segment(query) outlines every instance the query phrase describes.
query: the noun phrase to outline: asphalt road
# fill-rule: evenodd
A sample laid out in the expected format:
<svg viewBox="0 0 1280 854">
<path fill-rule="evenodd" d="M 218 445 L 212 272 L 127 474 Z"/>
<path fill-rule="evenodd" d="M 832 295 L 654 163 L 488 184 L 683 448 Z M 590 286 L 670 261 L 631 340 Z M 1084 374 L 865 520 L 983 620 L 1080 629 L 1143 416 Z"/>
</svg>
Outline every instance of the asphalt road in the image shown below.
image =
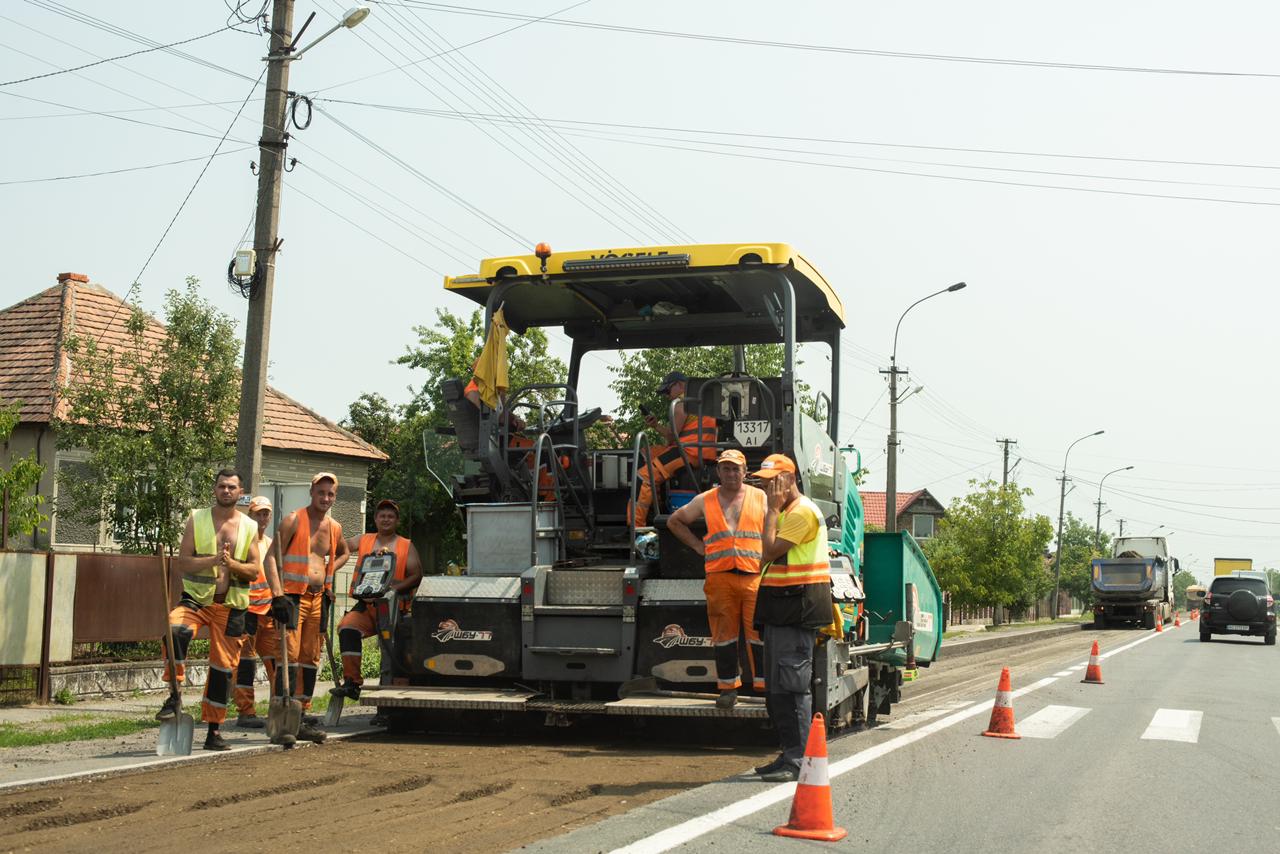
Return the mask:
<svg viewBox="0 0 1280 854">
<path fill-rule="evenodd" d="M 1280 655 L 1257 639 L 1222 638 L 1202 645 L 1192 624 L 1163 632 L 1082 632 L 1042 646 L 948 668 L 934 667 L 885 726 L 832 741 L 829 747 L 835 821 L 850 832 L 840 843 L 799 842 L 771 836 L 772 828 L 787 821 L 794 784 L 762 785 L 748 773 L 663 800 L 534 847 L 546 851 L 749 851 L 818 845 L 878 852 L 1062 851 L 1125 852 L 1184 847 L 1210 839 L 1216 850 L 1280 850 L 1280 689 Z M 1013 668 L 1017 725 L 1022 740 L 983 738 L 1001 663 Z M 1103 638 L 1103 685 L 1080 684 L 1093 637 Z"/>
</svg>

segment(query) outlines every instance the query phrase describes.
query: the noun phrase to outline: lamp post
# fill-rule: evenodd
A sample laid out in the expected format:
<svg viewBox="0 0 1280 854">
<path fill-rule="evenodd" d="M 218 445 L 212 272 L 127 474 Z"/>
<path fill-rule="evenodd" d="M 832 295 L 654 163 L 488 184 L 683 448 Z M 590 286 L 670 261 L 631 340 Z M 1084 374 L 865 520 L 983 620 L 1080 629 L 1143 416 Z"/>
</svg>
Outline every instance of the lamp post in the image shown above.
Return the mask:
<svg viewBox="0 0 1280 854">
<path fill-rule="evenodd" d="M 1102 501 L 1102 489 L 1106 479 L 1113 474 L 1123 471 L 1131 470 L 1135 467 L 1131 465 L 1108 472 L 1104 475 L 1099 483 L 1098 499 L 1096 503 L 1097 513 L 1095 527 L 1095 552 L 1100 546 L 1100 524 Z"/>
<path fill-rule="evenodd" d="M 1077 444 L 1085 439 L 1103 434 L 1105 430 L 1099 430 L 1076 439 L 1070 444 L 1065 454 L 1061 477 L 1060 504 L 1059 520 L 1055 558 L 1054 575 L 1055 579 L 1054 594 L 1051 611 L 1052 618 L 1056 620 L 1059 615 L 1059 601 L 1060 579 L 1063 527 L 1065 507 L 1065 487 L 1067 479 L 1067 464 L 1071 449 Z"/>
<path fill-rule="evenodd" d="M 250 290 L 236 447 L 236 463 L 246 494 L 259 490 L 261 478 L 261 459 L 270 326 L 277 252 L 279 248 L 280 197 L 289 135 L 285 129 L 289 95 L 289 72 L 291 63 L 339 28 L 354 28 L 370 14 L 368 7 L 357 7 L 348 11 L 340 22 L 298 53 L 293 53 L 296 42 L 306 27 L 306 22 L 295 37 L 292 33 L 294 0 L 274 0 L 270 25 L 271 31 L 264 107 L 260 149 L 254 247 L 256 287 Z"/>
<path fill-rule="evenodd" d="M 889 374 L 890 428 L 887 441 L 887 465 L 885 511 L 887 532 L 892 533 L 898 531 L 896 502 L 897 474 L 896 470 L 897 428 L 897 405 L 915 391 L 909 392 L 900 399 L 898 395 L 898 376 L 908 374 L 907 370 L 899 370 L 896 365 L 896 349 L 899 331 L 902 321 L 912 308 L 934 297 L 963 289 L 967 286 L 965 282 L 959 282 L 921 298 L 909 305 L 899 318 L 895 327 L 890 369 L 880 372 Z"/>
</svg>

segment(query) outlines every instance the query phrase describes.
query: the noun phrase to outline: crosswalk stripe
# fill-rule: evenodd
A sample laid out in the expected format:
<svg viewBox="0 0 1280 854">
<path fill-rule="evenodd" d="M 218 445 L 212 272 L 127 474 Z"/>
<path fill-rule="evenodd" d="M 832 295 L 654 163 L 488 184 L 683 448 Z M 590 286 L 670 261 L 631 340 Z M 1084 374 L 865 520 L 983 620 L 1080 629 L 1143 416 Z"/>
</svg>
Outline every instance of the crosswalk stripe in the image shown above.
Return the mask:
<svg viewBox="0 0 1280 854">
<path fill-rule="evenodd" d="M 1081 670 L 1085 669 L 1086 665 L 1084 664 L 1078 664 L 1080 665 L 1075 665 L 1067 669 L 1071 672 L 1077 672 Z"/>
<path fill-rule="evenodd" d="M 1089 712 L 1089 708 L 1054 705 L 1050 705 L 1017 723 L 1017 732 L 1025 738 L 1051 739 L 1059 735 Z"/>
<path fill-rule="evenodd" d="M 1162 740 L 1197 743 L 1203 715 L 1202 711 L 1161 708 L 1157 710 L 1149 725 L 1141 737 L 1145 740 Z"/>
<path fill-rule="evenodd" d="M 1058 677 L 1065 677 L 1071 674 L 1071 670 L 1064 670 L 1053 674 L 1053 676 Z"/>
<path fill-rule="evenodd" d="M 877 729 L 896 730 L 907 729 L 919 724 L 942 716 L 971 704 L 972 700 L 960 700 L 947 702 L 932 708 L 905 716 L 890 723 L 880 725 Z"/>
<path fill-rule="evenodd" d="M 1280 732 L 1280 717 L 1272 717 L 1272 721 L 1276 728 L 1279 734 Z"/>
</svg>

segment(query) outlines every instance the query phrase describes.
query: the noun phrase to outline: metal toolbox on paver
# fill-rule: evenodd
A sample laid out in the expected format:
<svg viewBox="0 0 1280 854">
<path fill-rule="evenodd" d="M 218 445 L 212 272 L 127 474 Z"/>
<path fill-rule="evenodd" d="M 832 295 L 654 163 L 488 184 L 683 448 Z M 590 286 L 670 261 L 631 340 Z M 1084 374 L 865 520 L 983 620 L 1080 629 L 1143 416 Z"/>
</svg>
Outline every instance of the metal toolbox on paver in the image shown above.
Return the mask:
<svg viewBox="0 0 1280 854">
<path fill-rule="evenodd" d="M 516 576 L 533 565 L 553 563 L 557 556 L 556 532 L 561 528 L 560 516 L 555 504 L 539 503 L 537 515 L 537 547 L 535 560 L 532 545 L 534 534 L 529 504 L 470 504 L 467 509 L 467 574 L 473 576 Z"/>
<path fill-rule="evenodd" d="M 682 690 L 695 690 L 695 686 L 714 686 L 716 681 L 713 643 L 711 639 L 702 579 L 647 579 L 641 583 L 641 596 L 636 619 L 636 675 L 654 677 Z"/>
<path fill-rule="evenodd" d="M 914 651 L 917 662 L 926 665 L 939 657 L 944 628 L 942 593 L 925 557 L 913 537 L 905 532 L 891 533 L 866 533 L 864 543 L 863 583 L 869 620 L 867 643 L 879 643 L 891 640 L 896 621 L 907 620 L 915 626 Z M 905 650 L 895 649 L 880 655 L 880 660 L 899 665 L 906 664 Z"/>
<path fill-rule="evenodd" d="M 415 597 L 412 614 L 412 653 L 409 665 L 411 674 L 426 674 L 447 681 L 487 678 L 519 678 L 521 665 L 521 611 L 519 578 L 477 578 L 450 576 L 429 576 L 424 578 Z"/>
</svg>

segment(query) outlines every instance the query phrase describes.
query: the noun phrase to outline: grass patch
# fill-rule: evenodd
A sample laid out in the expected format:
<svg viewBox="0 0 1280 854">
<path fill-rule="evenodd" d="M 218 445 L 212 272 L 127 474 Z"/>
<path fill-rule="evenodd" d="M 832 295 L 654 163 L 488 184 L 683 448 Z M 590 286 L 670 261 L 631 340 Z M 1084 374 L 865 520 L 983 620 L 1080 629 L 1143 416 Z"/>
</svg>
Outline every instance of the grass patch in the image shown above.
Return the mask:
<svg viewBox="0 0 1280 854">
<path fill-rule="evenodd" d="M 148 718 L 132 718 L 101 721 L 88 720 L 49 729 L 38 729 L 10 723 L 0 724 L 0 748 L 25 747 L 126 736 L 159 726 L 157 722 Z"/>
</svg>

